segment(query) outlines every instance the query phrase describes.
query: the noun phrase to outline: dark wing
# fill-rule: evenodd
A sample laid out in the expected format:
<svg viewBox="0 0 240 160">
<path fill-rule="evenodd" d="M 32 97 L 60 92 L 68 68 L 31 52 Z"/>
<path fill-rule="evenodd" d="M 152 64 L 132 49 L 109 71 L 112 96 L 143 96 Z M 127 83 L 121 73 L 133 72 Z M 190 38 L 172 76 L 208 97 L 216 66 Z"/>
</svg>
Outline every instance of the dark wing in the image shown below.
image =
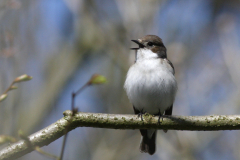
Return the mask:
<svg viewBox="0 0 240 160">
<path fill-rule="evenodd" d="M 135 114 L 139 114 L 141 112 L 139 110 L 135 109 L 134 105 L 133 107 L 134 111 Z"/>
<path fill-rule="evenodd" d="M 175 70 L 173 64 L 170 62 L 172 61 L 170 61 L 167 59 L 166 59 L 168 64 L 172 67 L 173 71 L 173 76 L 175 74 Z"/>
<path fill-rule="evenodd" d="M 165 115 L 172 115 L 172 113 L 173 105 L 172 105 L 165 111 Z"/>
<path fill-rule="evenodd" d="M 165 111 L 165 115 L 172 115 L 173 104 Z M 173 74 L 175 74 L 175 70 L 173 64 L 171 63 L 172 62 L 167 59 L 168 64 L 173 68 Z"/>
</svg>

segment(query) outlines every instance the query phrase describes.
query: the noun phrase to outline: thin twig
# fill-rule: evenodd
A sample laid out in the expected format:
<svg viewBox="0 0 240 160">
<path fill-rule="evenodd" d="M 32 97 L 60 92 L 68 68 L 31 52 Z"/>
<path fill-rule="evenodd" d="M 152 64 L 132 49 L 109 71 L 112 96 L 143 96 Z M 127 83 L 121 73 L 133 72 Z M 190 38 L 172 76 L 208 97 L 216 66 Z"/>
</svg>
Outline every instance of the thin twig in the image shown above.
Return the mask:
<svg viewBox="0 0 240 160">
<path fill-rule="evenodd" d="M 45 156 L 47 156 L 53 159 L 58 160 L 59 160 L 59 157 L 56 156 L 52 154 L 48 153 L 44 151 L 38 146 L 37 146 L 33 149 L 36 149 L 34 150 L 41 154 Z"/>
<path fill-rule="evenodd" d="M 63 156 L 65 148 L 67 137 L 67 133 L 66 135 L 65 133 L 64 138 L 62 145 L 61 152 L 59 160 L 62 160 L 63 158 Z"/>
<path fill-rule="evenodd" d="M 0 102 L 6 99 L 8 95 L 7 94 L 10 90 L 17 89 L 17 87 L 13 85 L 16 83 L 23 82 L 24 81 L 28 81 L 32 79 L 32 77 L 26 74 L 25 74 L 23 75 L 22 75 L 16 78 L 15 79 L 11 84 L 3 93 L 3 94 L 0 95 Z"/>
<path fill-rule="evenodd" d="M 9 91 L 11 90 L 11 88 L 15 83 L 16 82 L 12 82 L 10 86 L 2 93 L 5 94 Z"/>
<path fill-rule="evenodd" d="M 78 89 L 75 93 L 75 95 L 77 95 L 82 92 L 85 88 L 89 86 L 90 84 L 88 81 L 85 85 Z"/>
<path fill-rule="evenodd" d="M 69 123 L 71 123 L 73 115 L 74 117 L 77 112 L 78 112 L 78 108 L 75 108 L 75 97 L 80 93 L 87 87 L 91 84 L 89 83 L 90 81 L 87 82 L 87 83 L 80 88 L 75 92 L 72 93 L 72 100 L 71 104 L 72 114 L 70 116 Z M 69 127 L 69 125 L 68 125 L 65 130 L 65 133 L 62 145 L 60 156 L 59 160 L 62 160 L 63 158 L 63 156 L 66 144 L 67 138 Z"/>
</svg>

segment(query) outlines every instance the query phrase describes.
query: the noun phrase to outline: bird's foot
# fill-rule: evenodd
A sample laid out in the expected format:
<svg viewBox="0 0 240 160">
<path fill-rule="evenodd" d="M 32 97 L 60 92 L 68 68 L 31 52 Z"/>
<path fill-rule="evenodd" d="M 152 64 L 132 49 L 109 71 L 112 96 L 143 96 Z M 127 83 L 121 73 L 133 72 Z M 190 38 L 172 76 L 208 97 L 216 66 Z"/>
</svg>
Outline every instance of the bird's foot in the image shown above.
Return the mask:
<svg viewBox="0 0 240 160">
<path fill-rule="evenodd" d="M 142 121 L 143 121 L 143 117 L 141 116 L 145 113 L 143 113 L 143 108 L 138 114 L 138 119 L 140 116 Z"/>
<path fill-rule="evenodd" d="M 160 118 L 161 120 L 161 117 L 163 122 L 163 117 L 159 109 L 158 117 L 159 115 L 158 120 L 159 125 L 160 123 Z"/>
</svg>

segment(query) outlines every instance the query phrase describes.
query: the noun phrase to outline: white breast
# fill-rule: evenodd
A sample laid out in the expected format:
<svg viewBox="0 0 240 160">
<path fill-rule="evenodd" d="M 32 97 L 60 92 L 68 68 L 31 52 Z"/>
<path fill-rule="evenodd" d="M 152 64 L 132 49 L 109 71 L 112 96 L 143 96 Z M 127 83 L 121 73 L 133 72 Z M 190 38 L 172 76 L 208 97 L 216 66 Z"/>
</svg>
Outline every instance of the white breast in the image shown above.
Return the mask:
<svg viewBox="0 0 240 160">
<path fill-rule="evenodd" d="M 140 111 L 147 112 L 151 114 L 158 114 L 160 110 L 161 114 L 173 104 L 175 96 L 177 89 L 177 84 L 174 76 L 172 67 L 168 64 L 166 59 L 154 58 L 142 58 L 137 60 L 137 62 L 133 65 L 131 67 L 128 72 L 124 87 L 127 93 L 129 99 L 136 109 Z"/>
</svg>

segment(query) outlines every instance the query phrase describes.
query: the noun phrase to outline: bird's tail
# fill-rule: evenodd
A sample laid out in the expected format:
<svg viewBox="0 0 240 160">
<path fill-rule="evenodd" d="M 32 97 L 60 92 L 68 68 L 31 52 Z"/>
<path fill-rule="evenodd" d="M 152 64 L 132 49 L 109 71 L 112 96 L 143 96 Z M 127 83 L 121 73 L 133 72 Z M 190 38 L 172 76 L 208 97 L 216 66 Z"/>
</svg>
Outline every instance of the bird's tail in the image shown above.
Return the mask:
<svg viewBox="0 0 240 160">
<path fill-rule="evenodd" d="M 140 144 L 140 148 L 141 152 L 145 152 L 151 154 L 149 155 L 153 155 L 155 153 L 156 147 L 156 136 L 157 130 L 140 130 L 142 135 L 142 139 Z"/>
</svg>

